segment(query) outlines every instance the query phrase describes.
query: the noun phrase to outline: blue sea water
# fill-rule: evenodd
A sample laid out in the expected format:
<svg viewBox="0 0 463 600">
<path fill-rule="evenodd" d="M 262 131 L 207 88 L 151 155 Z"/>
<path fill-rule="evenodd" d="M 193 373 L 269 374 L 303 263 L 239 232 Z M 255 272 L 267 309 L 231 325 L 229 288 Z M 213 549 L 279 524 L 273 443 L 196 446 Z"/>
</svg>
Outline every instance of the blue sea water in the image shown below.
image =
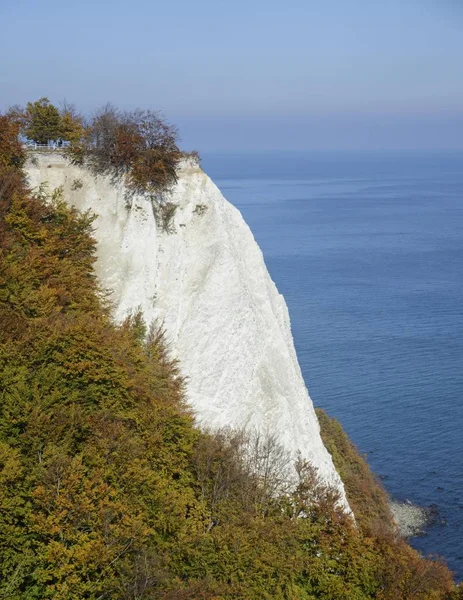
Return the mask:
<svg viewBox="0 0 463 600">
<path fill-rule="evenodd" d="M 240 153 L 203 155 L 203 166 L 231 202 L 239 208 L 262 249 L 269 272 L 288 303 L 298 358 L 314 404 L 338 418 L 393 497 L 422 505 L 438 504 L 440 519 L 422 536 L 411 541 L 422 553 L 442 555 L 461 581 L 463 572 L 463 154 L 387 153 L 381 154 Z"/>
</svg>

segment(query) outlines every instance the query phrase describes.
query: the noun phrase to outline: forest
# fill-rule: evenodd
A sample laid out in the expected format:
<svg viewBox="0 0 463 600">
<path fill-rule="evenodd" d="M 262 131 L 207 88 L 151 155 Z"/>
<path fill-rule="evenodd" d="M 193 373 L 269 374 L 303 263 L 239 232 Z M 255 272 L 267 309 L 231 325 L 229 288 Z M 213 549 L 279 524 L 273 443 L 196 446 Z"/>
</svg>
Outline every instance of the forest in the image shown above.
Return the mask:
<svg viewBox="0 0 463 600">
<path fill-rule="evenodd" d="M 119 325 L 113 322 L 107 293 L 100 288 L 94 273 L 95 242 L 92 236 L 93 215 L 68 206 L 59 189 L 46 194 L 29 189 L 24 170 L 28 156 L 19 136 L 25 125 L 18 110 L 0 116 L 0 597 L 15 600 L 55 599 L 276 600 L 456 600 L 463 597 L 463 588 L 455 586 L 450 572 L 441 560 L 422 557 L 399 536 L 387 506 L 387 496 L 337 422 L 319 412 L 324 440 L 342 477 L 356 520 L 339 509 L 337 494 L 320 480 L 314 467 L 300 459 L 295 463 L 296 483 L 287 479 L 288 459 L 271 435 L 263 436 L 230 430 L 211 432 L 198 430 L 184 396 L 185 384 L 165 342 L 162 329 L 136 313 Z M 133 184 L 155 192 L 175 182 L 175 164 L 179 152 L 173 132 L 157 125 L 171 141 L 164 146 L 149 128 L 139 140 L 139 132 L 156 117 L 138 112 L 126 116 L 108 107 L 104 119 L 118 118 L 102 130 L 114 136 L 108 144 L 93 139 L 96 129 L 78 131 L 72 145 L 89 169 L 110 174 L 124 171 Z M 133 141 L 122 144 L 122 133 Z"/>
</svg>

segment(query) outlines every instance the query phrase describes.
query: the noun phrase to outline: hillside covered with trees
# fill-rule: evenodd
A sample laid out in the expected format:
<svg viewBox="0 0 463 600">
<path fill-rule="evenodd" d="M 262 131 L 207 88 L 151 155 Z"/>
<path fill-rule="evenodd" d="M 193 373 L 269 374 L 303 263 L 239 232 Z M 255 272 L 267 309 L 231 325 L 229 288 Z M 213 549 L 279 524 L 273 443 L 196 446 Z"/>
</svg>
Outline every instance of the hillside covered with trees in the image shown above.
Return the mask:
<svg viewBox="0 0 463 600">
<path fill-rule="evenodd" d="M 444 563 L 423 558 L 399 538 L 386 513 L 382 495 L 358 454 L 354 456 L 336 427 L 326 423 L 332 451 L 358 467 L 347 468 L 349 497 L 356 512 L 356 523 L 339 509 L 335 492 L 324 486 L 309 463 L 297 461 L 298 485 L 292 485 L 286 480 L 287 458 L 270 435 L 264 438 L 234 431 L 199 432 L 184 401 L 184 384 L 156 325 L 146 324 L 138 313 L 117 327 L 111 320 L 111 308 L 94 275 L 95 243 L 92 237 L 92 216 L 68 207 L 59 189 L 46 196 L 28 189 L 24 174 L 25 152 L 18 138 L 21 122 L 13 113 L 0 116 L 0 597 L 15 600 L 140 599 L 433 600 L 461 598 Z M 91 154 L 95 146 L 79 138 L 76 146 Z M 153 157 L 160 147 L 153 143 L 153 148 L 143 146 L 140 154 Z M 366 511 L 364 498 L 378 503 L 378 510 Z M 137 160 L 130 154 L 123 164 L 133 166 Z M 133 119 L 127 131 L 137 131 Z M 109 144 L 110 157 L 116 146 Z"/>
</svg>

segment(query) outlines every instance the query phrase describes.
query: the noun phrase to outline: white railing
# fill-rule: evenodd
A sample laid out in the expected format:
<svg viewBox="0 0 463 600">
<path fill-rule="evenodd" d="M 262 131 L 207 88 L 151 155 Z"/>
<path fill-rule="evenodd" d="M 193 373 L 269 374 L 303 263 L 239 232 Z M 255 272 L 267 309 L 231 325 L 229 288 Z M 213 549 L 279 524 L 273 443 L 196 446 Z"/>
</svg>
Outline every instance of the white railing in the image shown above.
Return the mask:
<svg viewBox="0 0 463 600">
<path fill-rule="evenodd" d="M 69 144 L 66 143 L 60 146 L 57 145 L 59 144 L 53 143 L 45 144 L 41 144 L 33 142 L 29 142 L 23 146 L 28 150 L 52 151 L 61 150 L 67 147 Z"/>
</svg>

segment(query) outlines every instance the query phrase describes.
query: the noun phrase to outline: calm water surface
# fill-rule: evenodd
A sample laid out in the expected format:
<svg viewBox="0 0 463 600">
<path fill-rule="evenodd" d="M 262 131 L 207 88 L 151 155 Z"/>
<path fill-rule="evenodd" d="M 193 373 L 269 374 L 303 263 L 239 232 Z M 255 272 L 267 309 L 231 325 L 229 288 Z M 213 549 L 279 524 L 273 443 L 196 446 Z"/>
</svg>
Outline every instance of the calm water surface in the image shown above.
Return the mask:
<svg viewBox="0 0 463 600">
<path fill-rule="evenodd" d="M 338 418 L 393 496 L 423 505 L 438 504 L 440 519 L 424 536 L 411 541 L 421 552 L 443 555 L 460 580 L 463 574 L 463 154 L 350 154 L 263 153 L 259 154 L 205 155 L 202 164 L 229 200 L 239 208 L 262 248 L 270 274 L 288 303 L 296 347 L 302 370 L 314 403 Z"/>
</svg>

